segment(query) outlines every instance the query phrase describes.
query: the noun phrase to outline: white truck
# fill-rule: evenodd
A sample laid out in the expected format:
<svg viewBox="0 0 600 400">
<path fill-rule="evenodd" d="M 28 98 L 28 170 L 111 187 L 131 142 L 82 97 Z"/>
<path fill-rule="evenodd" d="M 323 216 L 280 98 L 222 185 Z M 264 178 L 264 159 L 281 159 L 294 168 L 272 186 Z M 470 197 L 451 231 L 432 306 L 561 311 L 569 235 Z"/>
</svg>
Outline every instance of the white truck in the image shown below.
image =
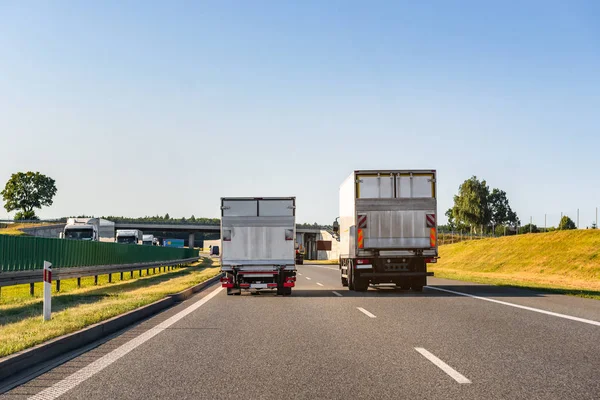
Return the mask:
<svg viewBox="0 0 600 400">
<path fill-rule="evenodd" d="M 221 198 L 221 235 L 222 243 L 221 256 L 221 271 L 226 274 L 221 280 L 222 286 L 227 288 L 227 295 L 238 295 L 243 290 L 276 290 L 278 295 L 290 295 L 295 284 L 296 278 L 295 255 L 295 197 L 273 197 L 269 198 Z"/>
<path fill-rule="evenodd" d="M 144 234 L 143 236 L 142 243 L 144 245 L 148 245 L 152 246 L 155 245 L 155 240 L 154 235 L 148 235 Z"/>
<path fill-rule="evenodd" d="M 74 240 L 95 241 L 99 241 L 99 218 L 68 218 L 62 233 L 61 238 Z"/>
<path fill-rule="evenodd" d="M 347 286 L 352 290 L 366 291 L 370 284 L 393 284 L 404 290 L 421 291 L 426 284 L 426 276 L 432 276 L 433 272 L 427 272 L 427 264 L 436 262 L 438 257 L 437 228 L 436 170 L 363 170 L 354 172 L 340 185 L 339 200 L 339 223 L 335 220 L 333 228 L 335 232 L 339 232 L 340 244 L 340 257 L 339 261 L 342 285 Z"/>
<path fill-rule="evenodd" d="M 116 242 L 126 244 L 142 244 L 143 238 L 143 234 L 141 230 L 134 229 L 132 230 L 116 230 Z"/>
</svg>

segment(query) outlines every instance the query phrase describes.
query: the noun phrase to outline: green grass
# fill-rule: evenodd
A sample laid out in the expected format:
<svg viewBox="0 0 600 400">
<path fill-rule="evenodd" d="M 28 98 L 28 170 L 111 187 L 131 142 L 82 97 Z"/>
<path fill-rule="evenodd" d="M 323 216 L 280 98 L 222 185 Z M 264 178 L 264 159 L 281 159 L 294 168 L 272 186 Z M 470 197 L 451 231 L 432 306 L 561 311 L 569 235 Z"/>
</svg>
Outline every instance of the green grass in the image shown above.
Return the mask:
<svg viewBox="0 0 600 400">
<path fill-rule="evenodd" d="M 101 279 L 97 287 L 93 285 L 93 278 L 82 279 L 82 288 L 77 288 L 75 279 L 61 281 L 61 293 L 53 293 L 52 306 L 53 312 L 51 321 L 42 322 L 42 286 L 36 285 L 35 297 L 29 296 L 29 284 L 2 288 L 0 307 L 0 358 L 39 344 L 56 337 L 64 335 L 151 303 L 195 285 L 213 277 L 219 273 L 219 269 L 209 258 L 203 258 L 202 262 L 186 267 L 167 272 L 148 275 L 141 278 L 128 279 L 130 273 L 126 273 L 123 281 L 118 280 L 119 274 L 113 274 L 113 283 L 108 283 L 106 276 Z"/>
<path fill-rule="evenodd" d="M 16 223 L 6 224 L 4 223 L 0 225 L 0 234 L 17 236 L 28 235 L 20 229 L 26 228 L 30 228 L 43 226 L 48 225 L 54 225 L 50 223 L 29 223 L 25 224 L 21 223 Z"/>
<path fill-rule="evenodd" d="M 440 259 L 437 264 L 430 266 L 436 277 L 499 285 L 523 287 L 548 290 L 553 292 L 591 298 L 600 299 L 600 230 L 573 230 L 515 236 L 464 242 L 440 246 Z"/>
<path fill-rule="evenodd" d="M 338 265 L 338 261 L 337 259 L 335 260 L 304 260 L 304 263 L 308 264 L 321 265 Z"/>
</svg>

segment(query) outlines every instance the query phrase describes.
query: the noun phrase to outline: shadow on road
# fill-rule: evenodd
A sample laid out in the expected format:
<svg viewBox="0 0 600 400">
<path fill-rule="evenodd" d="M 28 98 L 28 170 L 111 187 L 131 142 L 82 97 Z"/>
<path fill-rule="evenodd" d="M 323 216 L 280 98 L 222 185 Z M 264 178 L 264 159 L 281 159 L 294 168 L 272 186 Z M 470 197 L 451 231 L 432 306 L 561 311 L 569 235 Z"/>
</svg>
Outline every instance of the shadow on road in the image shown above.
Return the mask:
<svg viewBox="0 0 600 400">
<path fill-rule="evenodd" d="M 471 295 L 484 297 L 509 298 L 516 298 L 521 297 L 526 298 L 545 297 L 554 294 L 565 294 L 594 296 L 600 296 L 600 292 L 594 291 L 560 290 L 544 290 L 533 288 L 514 287 L 486 285 L 431 285 L 422 292 L 417 292 L 402 290 L 392 287 L 370 287 L 368 291 L 364 292 L 359 292 L 351 291 L 346 288 L 312 289 L 294 289 L 291 296 L 296 298 L 309 297 L 315 298 L 324 297 L 338 297 L 332 291 L 340 293 L 343 297 L 401 298 L 424 297 L 436 298 L 443 297 L 465 297 L 460 294 L 436 290 L 430 287 L 435 287 L 442 289 Z M 275 292 L 264 291 L 257 294 L 249 293 L 243 293 L 244 296 L 250 296 L 260 298 L 276 296 Z"/>
</svg>

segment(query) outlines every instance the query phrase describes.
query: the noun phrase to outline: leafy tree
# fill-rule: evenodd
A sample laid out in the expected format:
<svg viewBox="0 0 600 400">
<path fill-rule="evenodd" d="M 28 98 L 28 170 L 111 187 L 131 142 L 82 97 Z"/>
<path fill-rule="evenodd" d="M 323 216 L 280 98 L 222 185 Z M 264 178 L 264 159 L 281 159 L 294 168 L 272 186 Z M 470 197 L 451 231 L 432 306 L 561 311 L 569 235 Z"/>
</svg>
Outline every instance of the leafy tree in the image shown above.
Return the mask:
<svg viewBox="0 0 600 400">
<path fill-rule="evenodd" d="M 511 208 L 505 191 L 494 188 L 488 197 L 488 205 L 490 213 L 490 222 L 494 225 L 506 225 L 516 226 L 519 221 L 517 215 Z"/>
<path fill-rule="evenodd" d="M 466 225 L 477 231 L 477 227 L 482 225 L 486 226 L 490 221 L 491 217 L 488 205 L 489 189 L 485 180 L 479 181 L 475 175 L 461 184 L 459 188 L 459 194 L 454 196 L 454 205 L 452 209 L 452 214 L 457 223 Z"/>
<path fill-rule="evenodd" d="M 35 213 L 35 209 L 40 209 L 44 206 L 51 206 L 53 203 L 53 198 L 56 194 L 57 190 L 55 180 L 38 172 L 28 172 L 24 173 L 20 172 L 13 174 L 6 184 L 4 189 L 1 193 L 5 204 L 4 208 L 9 212 L 16 210 L 20 210 L 15 216 L 15 220 L 32 219 L 37 219 Z"/>
<path fill-rule="evenodd" d="M 575 223 L 566 215 L 561 218 L 558 228 L 558 229 L 563 230 L 569 230 L 576 229 Z"/>
<path fill-rule="evenodd" d="M 597 229 L 597 225 L 596 222 L 592 222 L 591 227 L 591 229 Z"/>
<path fill-rule="evenodd" d="M 196 220 L 195 216 L 193 215 L 192 215 L 189 220 L 191 222 L 195 222 Z"/>
<path fill-rule="evenodd" d="M 168 220 L 166 221 L 170 220 L 170 217 L 168 213 L 166 213 L 164 217 L 164 220 Z"/>
</svg>

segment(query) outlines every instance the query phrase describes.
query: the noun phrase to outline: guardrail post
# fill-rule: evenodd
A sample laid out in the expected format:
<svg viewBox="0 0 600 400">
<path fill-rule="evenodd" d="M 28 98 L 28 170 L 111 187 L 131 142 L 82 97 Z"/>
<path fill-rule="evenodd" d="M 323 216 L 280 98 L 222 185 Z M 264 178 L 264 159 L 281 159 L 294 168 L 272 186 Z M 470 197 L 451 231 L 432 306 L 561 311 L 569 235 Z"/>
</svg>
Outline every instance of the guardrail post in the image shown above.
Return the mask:
<svg viewBox="0 0 600 400">
<path fill-rule="evenodd" d="M 34 296 L 34 291 L 35 283 L 31 282 L 33 283 L 30 283 L 30 295 L 33 296 Z"/>
<path fill-rule="evenodd" d="M 130 279 L 133 279 L 134 273 L 134 272 L 132 269 L 130 272 Z"/>
<path fill-rule="evenodd" d="M 142 271 L 140 268 L 139 272 L 139 276 L 141 279 L 142 275 Z"/>
<path fill-rule="evenodd" d="M 110 272 L 108 275 L 108 282 L 111 283 L 112 283 L 112 275 Z"/>
<path fill-rule="evenodd" d="M 151 274 L 150 273 L 149 270 L 150 270 L 148 267 L 147 271 L 147 275 Z"/>
<path fill-rule="evenodd" d="M 79 276 L 77 279 L 77 287 L 80 288 L 81 286 L 81 279 Z"/>
<path fill-rule="evenodd" d="M 120 274 L 120 280 L 121 280 L 125 279 L 123 278 L 124 274 L 122 271 Z"/>
<path fill-rule="evenodd" d="M 60 290 L 60 280 L 56 280 L 56 291 L 59 292 Z"/>
<path fill-rule="evenodd" d="M 98 275 L 95 275 L 94 278 L 94 285 L 97 285 L 98 283 Z"/>
<path fill-rule="evenodd" d="M 154 266 L 153 270 L 153 274 L 157 273 L 156 272 L 156 268 Z"/>
<path fill-rule="evenodd" d="M 43 275 L 43 320 L 47 321 L 51 319 L 51 293 L 52 271 L 52 264 L 44 260 Z"/>
</svg>

